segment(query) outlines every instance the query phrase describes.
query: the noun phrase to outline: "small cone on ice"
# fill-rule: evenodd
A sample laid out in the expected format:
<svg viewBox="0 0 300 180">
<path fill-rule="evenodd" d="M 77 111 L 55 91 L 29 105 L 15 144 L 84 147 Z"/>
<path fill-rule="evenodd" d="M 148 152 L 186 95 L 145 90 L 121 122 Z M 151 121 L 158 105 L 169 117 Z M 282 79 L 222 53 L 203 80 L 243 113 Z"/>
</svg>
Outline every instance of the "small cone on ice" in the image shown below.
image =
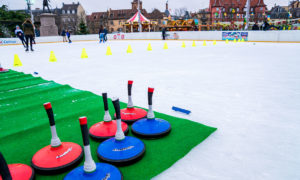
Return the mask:
<svg viewBox="0 0 300 180">
<path fill-rule="evenodd" d="M 183 40 L 182 44 L 182 48 L 185 48 L 186 46 L 185 42 Z"/>
<path fill-rule="evenodd" d="M 229 44 L 229 40 L 227 38 L 225 42 L 227 44 Z"/>
<path fill-rule="evenodd" d="M 147 51 L 152 51 L 152 48 L 151 43 L 149 43 L 147 49 Z"/>
<path fill-rule="evenodd" d="M 237 43 L 236 39 L 234 39 L 234 43 Z"/>
<path fill-rule="evenodd" d="M 128 45 L 127 52 L 128 53 L 133 53 L 131 46 L 132 45 Z"/>
<path fill-rule="evenodd" d="M 213 45 L 216 45 L 217 44 L 215 39 L 213 42 Z"/>
<path fill-rule="evenodd" d="M 192 46 L 192 47 L 196 47 L 196 44 L 194 40 Z"/>
<path fill-rule="evenodd" d="M 203 44 L 203 46 L 206 46 L 206 41 L 204 39 Z"/>
<path fill-rule="evenodd" d="M 17 54 L 15 54 L 14 57 L 14 61 L 13 66 L 15 67 L 22 66 L 22 62 L 20 60 Z"/>
<path fill-rule="evenodd" d="M 111 49 L 109 45 L 107 48 L 106 56 L 107 54 L 107 56 L 112 55 Z"/>
<path fill-rule="evenodd" d="M 52 62 L 56 62 L 57 60 L 55 55 L 53 51 L 52 52 L 51 50 L 50 55 L 49 61 Z"/>
<path fill-rule="evenodd" d="M 242 38 L 241 42 L 245 42 L 244 38 Z"/>
<path fill-rule="evenodd" d="M 84 58 L 88 58 L 88 56 L 84 47 L 82 50 L 81 58 L 84 59 Z"/>
<path fill-rule="evenodd" d="M 238 38 L 238 42 L 241 42 L 240 38 L 239 40 Z"/>
<path fill-rule="evenodd" d="M 164 43 L 164 45 L 163 49 L 166 49 L 164 50 L 168 49 L 168 47 L 167 43 Z"/>
</svg>

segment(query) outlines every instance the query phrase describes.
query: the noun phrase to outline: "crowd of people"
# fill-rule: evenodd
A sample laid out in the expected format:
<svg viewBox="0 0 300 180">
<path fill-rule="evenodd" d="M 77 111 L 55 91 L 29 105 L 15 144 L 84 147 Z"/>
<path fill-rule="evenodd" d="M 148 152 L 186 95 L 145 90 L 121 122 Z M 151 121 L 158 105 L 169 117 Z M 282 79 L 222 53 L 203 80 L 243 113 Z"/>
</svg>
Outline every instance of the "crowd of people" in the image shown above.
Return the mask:
<svg viewBox="0 0 300 180">
<path fill-rule="evenodd" d="M 281 24 L 277 25 L 269 24 L 268 21 L 263 21 L 265 22 L 260 25 L 256 22 L 252 27 L 252 30 L 266 30 L 264 31 L 269 30 L 296 30 L 300 29 L 296 25 L 291 23 L 285 24 Z"/>
</svg>

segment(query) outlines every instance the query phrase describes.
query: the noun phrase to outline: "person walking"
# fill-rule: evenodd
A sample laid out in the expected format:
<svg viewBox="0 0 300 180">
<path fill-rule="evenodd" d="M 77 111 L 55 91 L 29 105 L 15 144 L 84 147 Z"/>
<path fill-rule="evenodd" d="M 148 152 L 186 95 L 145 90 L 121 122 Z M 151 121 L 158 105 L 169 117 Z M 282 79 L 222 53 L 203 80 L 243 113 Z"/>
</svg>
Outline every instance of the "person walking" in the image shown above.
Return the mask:
<svg viewBox="0 0 300 180">
<path fill-rule="evenodd" d="M 16 27 L 15 34 L 21 41 L 24 47 L 26 48 L 26 43 L 24 35 L 24 33 L 20 28 L 18 25 Z"/>
<path fill-rule="evenodd" d="M 63 42 L 67 42 L 66 35 L 66 31 L 63 29 L 61 33 L 61 35 L 63 38 Z"/>
<path fill-rule="evenodd" d="M 70 38 L 71 35 L 69 31 L 67 29 L 66 31 L 66 35 L 68 39 L 69 43 L 73 43 L 72 42 Z"/>
<path fill-rule="evenodd" d="M 30 50 L 33 51 L 34 51 L 32 47 L 33 42 L 35 35 L 34 31 L 34 27 L 31 21 L 31 19 L 27 18 L 23 24 L 22 24 L 24 32 L 26 43 L 26 50 L 24 51 L 28 51 L 29 47 L 29 42 L 30 44 Z"/>
</svg>

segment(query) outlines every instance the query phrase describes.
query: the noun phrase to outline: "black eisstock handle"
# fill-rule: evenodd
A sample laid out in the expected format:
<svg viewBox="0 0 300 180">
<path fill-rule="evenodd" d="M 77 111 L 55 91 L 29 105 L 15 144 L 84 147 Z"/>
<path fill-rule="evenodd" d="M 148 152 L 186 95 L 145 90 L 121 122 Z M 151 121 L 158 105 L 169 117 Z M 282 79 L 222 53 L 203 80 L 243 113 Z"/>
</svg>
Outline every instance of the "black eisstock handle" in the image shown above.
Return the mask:
<svg viewBox="0 0 300 180">
<path fill-rule="evenodd" d="M 120 99 L 116 98 L 113 100 L 113 104 L 115 109 L 116 115 L 116 119 L 118 119 L 116 120 L 121 119 L 120 111 L 120 107 L 119 100 Z"/>
<path fill-rule="evenodd" d="M 108 111 L 108 106 L 107 93 L 102 93 L 103 100 L 104 104 L 104 110 L 107 111 Z"/>
<path fill-rule="evenodd" d="M 131 93 L 133 81 L 131 80 L 129 80 L 128 83 L 128 96 L 131 96 Z"/>
<path fill-rule="evenodd" d="M 81 128 L 82 135 L 83 141 L 84 146 L 88 146 L 90 144 L 89 141 L 88 129 L 87 124 L 87 118 L 85 117 L 80 117 L 79 120 Z"/>
<path fill-rule="evenodd" d="M 12 176 L 11 175 L 7 164 L 1 152 L 0 153 L 0 175 L 1 175 L 3 180 L 12 180 Z"/>
<path fill-rule="evenodd" d="M 154 88 L 150 88 L 149 86 L 148 91 L 148 105 L 152 105 L 152 98 L 154 90 Z"/>
<path fill-rule="evenodd" d="M 45 102 L 44 106 L 48 116 L 49 120 L 50 126 L 54 126 L 55 124 L 54 116 L 51 104 L 50 102 L 46 103 Z"/>
</svg>

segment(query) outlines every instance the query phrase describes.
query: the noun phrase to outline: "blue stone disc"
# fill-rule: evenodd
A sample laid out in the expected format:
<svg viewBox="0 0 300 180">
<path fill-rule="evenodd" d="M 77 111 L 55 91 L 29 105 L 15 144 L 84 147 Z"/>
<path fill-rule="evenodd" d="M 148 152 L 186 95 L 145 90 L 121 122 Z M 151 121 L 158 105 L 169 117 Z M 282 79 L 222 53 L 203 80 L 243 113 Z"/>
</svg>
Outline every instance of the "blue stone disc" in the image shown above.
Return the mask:
<svg viewBox="0 0 300 180">
<path fill-rule="evenodd" d="M 100 180 L 104 179 L 115 180 L 122 180 L 123 178 L 121 173 L 118 169 L 118 168 L 112 165 L 105 163 L 96 163 L 96 171 L 89 173 L 84 172 L 84 168 L 83 166 L 77 167 L 77 168 L 73 170 L 64 177 L 64 180 Z"/>
<path fill-rule="evenodd" d="M 107 162 L 118 165 L 127 165 L 138 160 L 144 155 L 145 149 L 145 145 L 142 141 L 137 138 L 129 136 L 126 136 L 123 140 L 119 141 L 114 138 L 111 138 L 103 142 L 98 146 L 97 153 L 99 159 L 104 161 Z"/>
<path fill-rule="evenodd" d="M 167 135 L 171 130 L 171 125 L 168 121 L 161 119 L 157 118 L 151 119 L 143 118 L 143 119 L 136 121 L 132 126 L 132 133 L 138 136 L 145 138 L 158 138 Z"/>
</svg>

